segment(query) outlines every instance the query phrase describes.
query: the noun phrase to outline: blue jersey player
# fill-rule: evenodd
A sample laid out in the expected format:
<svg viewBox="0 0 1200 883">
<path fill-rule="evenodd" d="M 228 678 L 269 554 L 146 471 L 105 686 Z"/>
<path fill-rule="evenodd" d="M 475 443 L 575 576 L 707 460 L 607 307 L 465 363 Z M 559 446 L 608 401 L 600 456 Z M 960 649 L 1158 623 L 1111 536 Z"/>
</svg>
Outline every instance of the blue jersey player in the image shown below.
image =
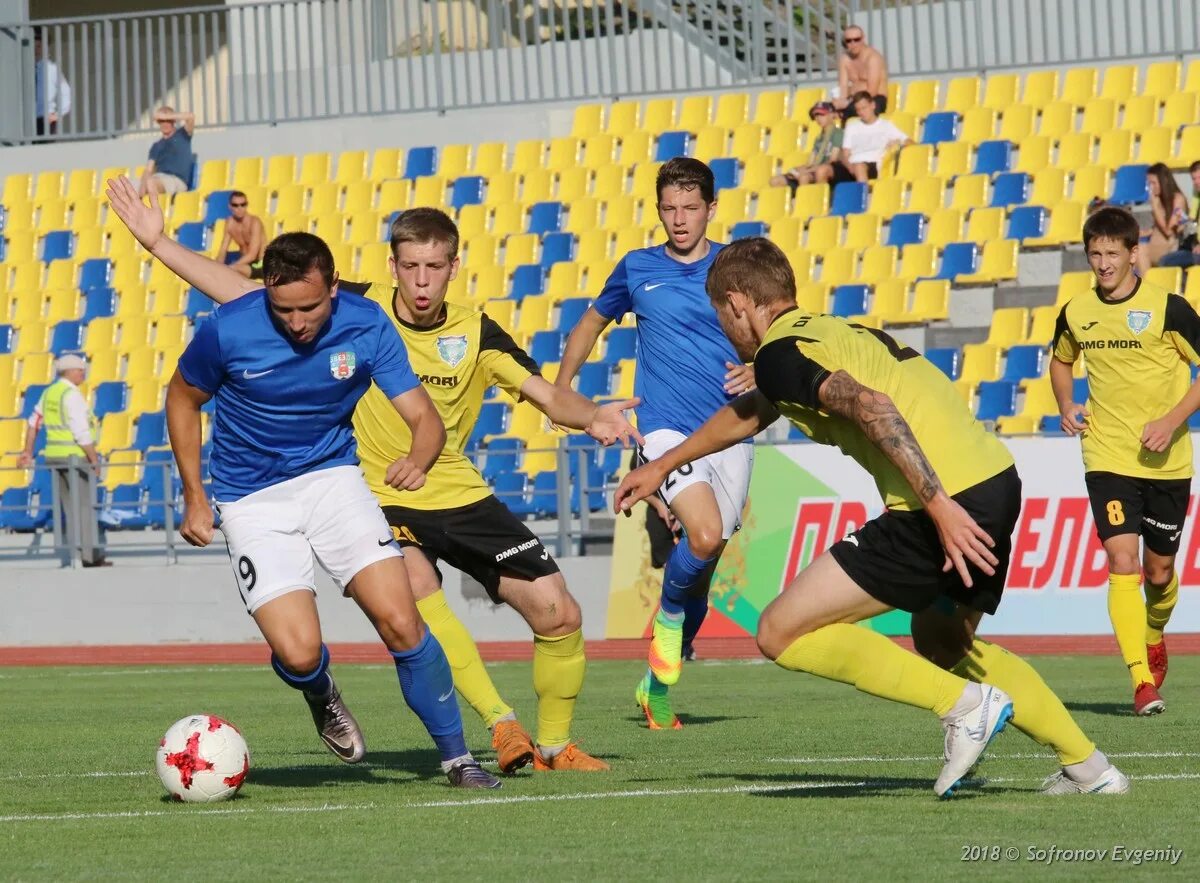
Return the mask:
<svg viewBox="0 0 1200 883">
<path fill-rule="evenodd" d="M 641 400 L 637 425 L 646 442 L 639 451 L 643 460 L 653 460 L 685 440 L 716 410 L 754 386 L 752 369 L 742 364 L 720 325 L 705 288 L 708 271 L 722 246 L 707 239 L 707 226 L 716 211 L 713 173 L 703 162 L 679 156 L 665 163 L 656 179 L 657 212 L 669 238 L 665 244 L 630 252 L 618 263 L 599 296 L 572 331 L 566 345 L 556 383 L 569 386 L 606 326 L 630 312 L 636 316 L 638 341 L 635 393 Z M 740 528 L 753 462 L 753 447 L 748 442 L 682 466 L 668 476 L 657 494 L 683 526 L 684 539 L 676 544 L 665 566 L 660 608 L 655 618 L 647 672 L 635 692 L 651 729 L 680 728 L 681 724 L 671 710 L 666 689 L 679 680 L 684 647 L 690 644 L 707 614 L 709 583 L 717 561 L 731 535 Z"/>
<path fill-rule="evenodd" d="M 287 233 L 270 243 L 263 257 L 265 287 L 216 310 L 186 348 L 167 390 L 168 430 L 184 487 L 185 512 L 180 532 L 191 545 L 206 546 L 214 536 L 214 517 L 201 480 L 201 407 L 213 397 L 216 401 L 211 467 L 213 492 L 236 581 L 246 606 L 272 650 L 272 667 L 285 683 L 303 693 L 323 742 L 339 759 L 352 764 L 365 756 L 364 738 L 328 670 L 330 653 L 322 641 L 315 600 L 314 557 L 365 613 L 394 657 L 404 699 L 431 733 L 451 783 L 463 787 L 499 787 L 499 781 L 481 768 L 467 751 L 447 657 L 418 614 L 398 545 L 358 466 L 350 416 L 372 381 L 381 388 L 413 432 L 411 449 L 387 470 L 387 482 L 398 489 L 418 490 L 445 442 L 445 427 L 410 366 L 406 350 L 391 321 L 377 305 L 363 298 L 336 297 L 337 277 L 328 245 L 309 233 Z M 144 247 L 178 275 L 195 285 L 225 267 L 186 249 L 163 234 L 162 212 L 141 202 L 125 178 L 108 182 L 112 208 Z"/>
</svg>

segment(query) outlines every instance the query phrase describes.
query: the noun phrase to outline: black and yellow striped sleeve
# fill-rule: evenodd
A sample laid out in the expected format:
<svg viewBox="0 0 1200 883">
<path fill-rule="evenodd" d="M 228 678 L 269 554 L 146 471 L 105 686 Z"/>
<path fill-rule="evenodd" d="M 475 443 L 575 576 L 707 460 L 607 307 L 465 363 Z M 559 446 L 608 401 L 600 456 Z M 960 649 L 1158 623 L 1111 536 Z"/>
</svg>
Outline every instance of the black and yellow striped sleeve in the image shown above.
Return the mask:
<svg viewBox="0 0 1200 883">
<path fill-rule="evenodd" d="M 520 398 L 520 388 L 530 376 L 540 375 L 539 367 L 523 348 L 518 345 L 508 332 L 485 313 L 481 313 L 479 364 L 488 377 L 488 382 L 499 385 L 515 398 Z"/>
<path fill-rule="evenodd" d="M 1072 364 L 1079 358 L 1080 349 L 1068 323 L 1066 315 L 1067 305 L 1063 305 L 1057 318 L 1051 348 L 1053 357 L 1065 363 Z"/>
<path fill-rule="evenodd" d="M 754 358 L 755 382 L 761 392 L 773 403 L 785 402 L 805 407 L 820 408 L 819 392 L 821 385 L 830 374 L 830 370 L 802 353 L 794 337 L 782 337 L 771 342 L 759 349 Z"/>
<path fill-rule="evenodd" d="M 1190 303 L 1180 295 L 1168 294 L 1164 320 L 1164 335 L 1175 347 L 1184 359 L 1193 365 L 1200 365 L 1200 318 Z"/>
</svg>

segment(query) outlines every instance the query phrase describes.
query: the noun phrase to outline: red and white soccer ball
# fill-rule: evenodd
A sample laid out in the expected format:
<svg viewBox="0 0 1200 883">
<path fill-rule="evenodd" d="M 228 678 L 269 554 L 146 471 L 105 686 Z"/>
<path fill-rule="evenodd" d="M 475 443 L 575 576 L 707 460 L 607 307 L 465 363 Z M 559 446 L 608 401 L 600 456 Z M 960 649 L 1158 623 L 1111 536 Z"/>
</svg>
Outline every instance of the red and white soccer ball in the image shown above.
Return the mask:
<svg viewBox="0 0 1200 883">
<path fill-rule="evenodd" d="M 212 715 L 193 715 L 180 720 L 170 727 L 160 742 L 156 755 L 156 768 L 163 785 L 175 800 L 190 802 L 214 802 L 232 798 L 242 786 L 250 768 L 249 750 L 241 733 L 231 723 Z"/>
</svg>

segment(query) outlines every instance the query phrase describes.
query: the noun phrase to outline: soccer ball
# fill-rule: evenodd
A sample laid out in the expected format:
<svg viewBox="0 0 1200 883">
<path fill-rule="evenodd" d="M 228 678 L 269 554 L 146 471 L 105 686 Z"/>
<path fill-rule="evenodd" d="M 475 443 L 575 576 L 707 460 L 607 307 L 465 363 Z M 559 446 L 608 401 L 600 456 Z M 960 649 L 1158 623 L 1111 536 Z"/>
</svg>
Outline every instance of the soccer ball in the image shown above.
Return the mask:
<svg viewBox="0 0 1200 883">
<path fill-rule="evenodd" d="M 156 755 L 156 768 L 163 785 L 175 800 L 190 802 L 213 802 L 229 799 L 236 794 L 244 782 L 250 767 L 249 751 L 243 736 L 232 724 L 216 716 L 200 714 L 181 719 L 171 726 L 161 740 Z"/>
</svg>

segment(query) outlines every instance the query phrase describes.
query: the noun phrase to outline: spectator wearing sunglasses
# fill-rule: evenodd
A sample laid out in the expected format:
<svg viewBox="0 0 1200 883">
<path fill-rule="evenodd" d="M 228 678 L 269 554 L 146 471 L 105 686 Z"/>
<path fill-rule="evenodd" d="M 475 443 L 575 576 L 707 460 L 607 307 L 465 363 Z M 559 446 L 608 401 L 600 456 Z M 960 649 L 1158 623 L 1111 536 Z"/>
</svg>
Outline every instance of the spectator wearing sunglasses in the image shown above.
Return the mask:
<svg viewBox="0 0 1200 883">
<path fill-rule="evenodd" d="M 838 124 L 839 118 L 833 104 L 824 100 L 813 105 L 809 113 L 810 119 L 821 125 L 821 131 L 813 143 L 813 150 L 810 161 L 807 165 L 794 167 L 779 175 L 773 177 L 770 182 L 774 186 L 790 186 L 794 195 L 798 186 L 805 184 L 830 182 L 834 175 L 834 163 L 838 160 L 843 141 L 843 132 Z"/>
<path fill-rule="evenodd" d="M 248 211 L 248 199 L 245 193 L 233 190 L 229 199 L 230 216 L 226 220 L 224 236 L 216 259 L 230 266 L 242 275 L 252 279 L 262 279 L 261 264 L 266 242 L 265 229 L 262 220 Z M 229 250 L 236 245 L 236 250 Z"/>
<path fill-rule="evenodd" d="M 888 75 L 886 63 L 881 53 L 866 42 L 865 31 L 857 25 L 850 25 L 843 33 L 842 44 L 845 50 L 838 60 L 838 98 L 832 102 L 845 120 L 857 115 L 853 97 L 862 92 L 868 93 L 873 99 L 877 116 L 884 114 L 887 109 Z"/>
</svg>

